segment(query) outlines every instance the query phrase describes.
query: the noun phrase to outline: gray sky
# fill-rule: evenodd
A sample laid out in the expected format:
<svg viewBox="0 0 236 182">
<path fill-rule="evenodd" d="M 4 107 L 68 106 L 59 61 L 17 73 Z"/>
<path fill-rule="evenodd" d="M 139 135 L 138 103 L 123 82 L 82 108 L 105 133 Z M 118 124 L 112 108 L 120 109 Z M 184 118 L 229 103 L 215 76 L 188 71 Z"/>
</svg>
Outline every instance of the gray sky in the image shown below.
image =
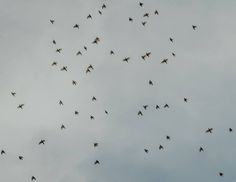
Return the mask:
<svg viewBox="0 0 236 182">
<path fill-rule="evenodd" d="M 0 84 L 0 150 L 6 150 L 6 155 L 0 156 L 0 181 L 10 182 L 15 181 L 29 181 L 33 174 L 39 182 L 71 182 L 78 181 L 93 182 L 97 181 L 112 182 L 127 181 L 131 182 L 156 181 L 168 182 L 173 181 L 180 182 L 219 181 L 236 182 L 235 167 L 236 151 L 235 132 L 229 133 L 228 128 L 236 128 L 234 112 L 236 99 L 235 55 L 236 27 L 234 19 L 236 15 L 236 1 L 184 0 L 145 0 L 142 8 L 138 6 L 139 1 L 125 0 L 84 1 L 80 0 L 42 0 L 38 1 L 20 0 L 16 1 L 0 0 L 0 47 L 1 51 Z M 146 61 L 141 60 L 141 56 L 150 51 L 152 56 Z M 89 63 L 95 67 L 90 74 L 84 74 Z M 97 45 L 91 44 L 97 35 L 101 40 Z M 214 128 L 213 134 L 206 134 L 205 130 L 210 127 Z M 18 104 L 25 104 L 23 111 L 16 108 Z M 44 138 L 46 143 L 43 147 L 37 143 Z M 124 57 L 130 57 L 129 63 L 121 62 Z M 159 64 L 164 58 L 168 58 L 168 64 Z M 145 12 L 151 13 L 149 18 L 142 18 Z M 64 66 L 68 66 L 68 72 L 59 71 Z M 99 142 L 99 147 L 93 149 L 93 142 Z M 77 22 L 80 26 L 79 30 L 72 28 Z M 62 54 L 56 53 L 56 48 L 62 48 Z M 78 86 L 72 86 L 72 80 L 77 80 Z M 85 19 L 89 13 L 93 16 L 92 20 Z M 164 146 L 164 151 L 157 150 L 160 144 Z M 146 104 L 150 105 L 146 111 L 141 107 Z M 61 132 L 60 127 L 62 123 L 67 127 Z M 92 164 L 98 159 L 101 164 L 97 166 Z M 143 113 L 142 117 L 136 116 L 140 109 Z M 149 80 L 153 80 L 154 86 L 147 85 Z M 19 155 L 25 156 L 23 162 L 18 159 Z M 192 25 L 198 25 L 197 31 L 193 31 Z M 51 67 L 53 61 L 59 62 L 57 66 Z M 93 95 L 98 99 L 95 103 L 91 101 Z M 224 172 L 224 177 L 217 176 L 220 171 Z M 103 2 L 107 5 L 106 9 L 101 10 Z M 168 110 L 163 107 L 167 103 L 171 106 Z M 204 148 L 205 152 L 198 152 L 200 146 Z M 49 19 L 55 19 L 55 24 L 50 24 Z M 141 21 L 147 21 L 146 27 L 142 26 Z M 11 96 L 11 91 L 16 91 L 16 97 Z M 59 106 L 59 100 L 64 101 L 64 106 Z M 155 109 L 156 104 L 162 106 L 160 110 Z M 150 149 L 148 154 L 144 153 L 144 148 Z M 74 115 L 75 110 L 79 110 L 79 116 Z M 169 42 L 169 37 L 173 37 L 174 43 Z M 80 49 L 82 56 L 75 56 Z M 132 17 L 135 21 L 129 22 L 128 17 Z M 184 104 L 183 97 L 190 99 Z M 157 8 L 159 16 L 153 15 Z M 95 119 L 90 121 L 90 115 L 94 115 Z M 88 46 L 88 51 L 83 50 L 83 46 Z M 58 44 L 51 44 L 54 38 Z M 111 49 L 116 55 L 109 55 Z M 166 135 L 171 137 L 170 141 L 166 140 Z M 108 116 L 104 112 L 105 108 L 109 112 Z M 98 15 L 98 10 L 102 11 L 102 15 Z M 177 57 L 171 56 L 172 51 Z"/>
</svg>

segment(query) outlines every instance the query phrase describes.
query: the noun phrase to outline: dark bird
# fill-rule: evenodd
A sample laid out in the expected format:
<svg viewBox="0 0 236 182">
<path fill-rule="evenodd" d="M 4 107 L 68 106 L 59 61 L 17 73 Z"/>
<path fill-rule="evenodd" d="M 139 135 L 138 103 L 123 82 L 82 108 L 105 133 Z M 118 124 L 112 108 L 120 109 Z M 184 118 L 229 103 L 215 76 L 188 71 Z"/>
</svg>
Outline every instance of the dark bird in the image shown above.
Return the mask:
<svg viewBox="0 0 236 182">
<path fill-rule="evenodd" d="M 100 10 L 98 11 L 101 16 L 102 14 L 102 12 Z"/>
<path fill-rule="evenodd" d="M 163 150 L 165 148 L 161 145 L 159 145 L 159 150 Z"/>
<path fill-rule="evenodd" d="M 90 72 L 91 72 L 90 69 L 86 69 L 86 74 Z"/>
<path fill-rule="evenodd" d="M 145 26 L 147 22 L 145 21 L 141 23 L 143 24 L 141 25 Z"/>
<path fill-rule="evenodd" d="M 109 111 L 105 110 L 105 114 L 108 114 L 108 112 Z"/>
<path fill-rule="evenodd" d="M 35 178 L 37 177 L 33 176 L 31 177 L 31 181 L 33 181 L 37 179 Z"/>
<path fill-rule="evenodd" d="M 92 19 L 92 17 L 90 13 L 87 17 L 87 19 Z"/>
<path fill-rule="evenodd" d="M 55 66 L 57 65 L 57 62 L 54 62 L 50 65 Z"/>
<path fill-rule="evenodd" d="M 5 154 L 7 153 L 3 150 L 1 150 L 1 155 Z"/>
<path fill-rule="evenodd" d="M 99 36 L 98 38 L 97 36 L 92 43 L 94 44 L 98 44 L 98 43 L 100 40 Z"/>
<path fill-rule="evenodd" d="M 63 103 L 60 99 L 59 104 L 59 105 L 63 105 Z"/>
<path fill-rule="evenodd" d="M 153 83 L 150 79 L 149 81 L 149 85 L 153 85 Z"/>
<path fill-rule="evenodd" d="M 55 21 L 56 20 L 50 20 L 50 21 L 52 25 Z"/>
<path fill-rule="evenodd" d="M 19 104 L 17 108 L 19 109 L 23 109 L 24 104 L 20 104 L 20 106 Z"/>
<path fill-rule="evenodd" d="M 114 51 L 111 50 L 110 53 L 110 55 L 114 55 Z"/>
<path fill-rule="evenodd" d="M 23 156 L 19 156 L 17 157 L 21 160 L 23 160 Z"/>
<path fill-rule="evenodd" d="M 170 136 L 167 135 L 166 138 L 168 140 L 170 140 Z"/>
<path fill-rule="evenodd" d="M 169 39 L 172 43 L 173 42 L 173 38 L 170 37 Z"/>
<path fill-rule="evenodd" d="M 145 17 L 149 17 L 149 13 L 146 13 L 142 16 Z"/>
<path fill-rule="evenodd" d="M 141 56 L 142 59 L 145 60 L 146 56 L 147 55 L 145 55 Z"/>
<path fill-rule="evenodd" d="M 128 63 L 128 62 L 130 59 L 130 57 L 125 57 L 123 60 L 123 61 Z"/>
<path fill-rule="evenodd" d="M 98 147 L 98 143 L 94 143 L 94 145 L 93 143 L 94 147 Z"/>
<path fill-rule="evenodd" d="M 146 55 L 148 58 L 151 54 L 151 52 L 147 52 Z"/>
<path fill-rule="evenodd" d="M 63 48 L 58 48 L 60 49 L 56 49 L 57 54 L 58 53 L 61 53 L 62 49 Z"/>
<path fill-rule="evenodd" d="M 143 3 L 141 2 L 139 2 L 139 6 L 142 7 L 143 5 Z"/>
<path fill-rule="evenodd" d="M 56 42 L 57 41 L 53 40 L 53 44 L 56 44 Z"/>
<path fill-rule="evenodd" d="M 77 24 L 76 24 L 72 27 L 75 28 L 79 29 L 79 25 Z"/>
<path fill-rule="evenodd" d="M 91 115 L 90 118 L 91 120 L 94 119 L 94 116 Z"/>
<path fill-rule="evenodd" d="M 176 54 L 172 52 L 172 56 L 175 57 L 176 55 Z"/>
<path fill-rule="evenodd" d="M 199 149 L 199 152 L 203 152 L 204 150 L 201 146 Z"/>
<path fill-rule="evenodd" d="M 66 129 L 65 125 L 62 124 L 61 126 L 61 130 Z"/>
<path fill-rule="evenodd" d="M 143 116 L 142 112 L 140 111 L 139 110 L 138 115 Z"/>
<path fill-rule="evenodd" d="M 87 52 L 87 47 L 85 46 L 84 47 L 84 48 Z"/>
<path fill-rule="evenodd" d="M 144 149 L 145 153 L 148 153 L 150 151 L 148 149 Z"/>
<path fill-rule="evenodd" d="M 229 132 L 233 132 L 233 129 L 231 128 L 229 128 Z"/>
<path fill-rule="evenodd" d="M 204 132 L 207 133 L 212 133 L 213 128 L 209 128 Z"/>
<path fill-rule="evenodd" d="M 94 165 L 100 164 L 100 163 L 97 159 L 94 163 Z"/>
<path fill-rule="evenodd" d="M 155 109 L 156 107 L 156 109 L 160 109 L 159 105 L 156 105 Z"/>
<path fill-rule="evenodd" d="M 187 102 L 189 100 L 186 98 L 184 98 L 184 102 Z"/>
<path fill-rule="evenodd" d="M 197 26 L 196 25 L 192 25 L 193 30 L 196 30 L 197 28 Z"/>
<path fill-rule="evenodd" d="M 224 173 L 220 172 L 219 171 L 219 176 L 223 177 L 224 175 Z"/>
<path fill-rule="evenodd" d="M 102 9 L 105 9 L 106 7 L 106 5 L 104 3 L 102 6 Z"/>
<path fill-rule="evenodd" d="M 167 64 L 168 59 L 163 59 L 161 62 L 161 64 L 166 63 Z"/>
<path fill-rule="evenodd" d="M 61 71 L 67 71 L 67 66 L 63 66 L 61 69 Z"/>
<path fill-rule="evenodd" d="M 77 111 L 75 111 L 74 114 L 77 115 L 80 113 Z"/>
<path fill-rule="evenodd" d="M 43 144 L 44 145 L 45 144 L 45 140 L 40 140 L 39 144 L 38 142 L 39 145 Z"/>
<path fill-rule="evenodd" d="M 75 54 L 78 56 L 78 55 L 82 55 L 81 51 L 79 51 Z"/>
<path fill-rule="evenodd" d="M 165 103 L 164 108 L 169 108 L 169 106 L 170 105 L 166 104 Z"/>
<path fill-rule="evenodd" d="M 133 22 L 133 18 L 129 17 L 129 21 L 132 22 Z"/>
<path fill-rule="evenodd" d="M 155 15 L 159 15 L 158 11 L 156 9 L 154 13 Z"/>
<path fill-rule="evenodd" d="M 143 107 L 146 111 L 148 107 L 148 105 L 143 105 Z"/>
<path fill-rule="evenodd" d="M 96 97 L 93 96 L 92 99 L 92 101 L 96 101 Z"/>
<path fill-rule="evenodd" d="M 74 80 L 72 80 L 72 85 L 77 85 L 77 82 Z"/>
<path fill-rule="evenodd" d="M 89 69 L 94 69 L 94 68 L 91 64 L 86 68 Z"/>
<path fill-rule="evenodd" d="M 17 94 L 15 92 L 11 92 L 11 95 L 14 96 Z"/>
</svg>

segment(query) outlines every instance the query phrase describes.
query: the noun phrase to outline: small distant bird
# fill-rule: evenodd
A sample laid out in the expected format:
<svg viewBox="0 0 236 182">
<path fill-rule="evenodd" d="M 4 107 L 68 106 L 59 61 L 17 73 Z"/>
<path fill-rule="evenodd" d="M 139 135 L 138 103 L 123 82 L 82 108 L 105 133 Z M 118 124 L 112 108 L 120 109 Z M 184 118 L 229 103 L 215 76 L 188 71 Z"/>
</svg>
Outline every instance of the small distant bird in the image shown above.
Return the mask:
<svg viewBox="0 0 236 182">
<path fill-rule="evenodd" d="M 128 63 L 128 62 L 130 59 L 130 57 L 125 57 L 123 60 L 123 61 Z"/>
<path fill-rule="evenodd" d="M 64 105 L 62 101 L 60 99 L 59 104 L 60 105 Z"/>
<path fill-rule="evenodd" d="M 159 145 L 159 150 L 163 150 L 165 148 L 161 145 Z"/>
<path fill-rule="evenodd" d="M 145 21 L 141 23 L 143 24 L 141 25 L 145 26 L 147 22 Z"/>
<path fill-rule="evenodd" d="M 111 50 L 110 53 L 110 55 L 114 55 L 114 51 Z"/>
<path fill-rule="evenodd" d="M 79 51 L 75 54 L 78 56 L 78 55 L 82 55 L 81 51 Z"/>
<path fill-rule="evenodd" d="M 56 44 L 56 42 L 57 41 L 53 40 L 53 44 Z"/>
<path fill-rule="evenodd" d="M 149 17 L 149 13 L 146 13 L 142 16 L 145 17 Z"/>
<path fill-rule="evenodd" d="M 94 116 L 91 115 L 90 118 L 92 121 L 94 118 Z"/>
<path fill-rule="evenodd" d="M 90 13 L 87 17 L 87 19 L 92 19 L 92 17 Z"/>
<path fill-rule="evenodd" d="M 67 71 L 67 66 L 63 66 L 61 69 L 61 71 Z"/>
<path fill-rule="evenodd" d="M 148 58 L 151 54 L 151 52 L 147 52 L 146 55 Z"/>
<path fill-rule="evenodd" d="M 33 176 L 31 177 L 31 181 L 33 181 L 37 179 L 35 178 L 37 177 Z"/>
<path fill-rule="evenodd" d="M 14 96 L 17 94 L 15 92 L 11 92 L 11 95 Z"/>
<path fill-rule="evenodd" d="M 87 52 L 87 47 L 85 46 L 84 47 L 84 48 Z"/>
<path fill-rule="evenodd" d="M 219 176 L 223 177 L 224 175 L 224 173 L 220 172 L 219 171 Z"/>
<path fill-rule="evenodd" d="M 143 116 L 142 112 L 140 111 L 139 110 L 138 115 Z"/>
<path fill-rule="evenodd" d="M 94 44 L 98 44 L 98 43 L 100 40 L 99 36 L 98 38 L 97 36 L 92 43 Z"/>
<path fill-rule="evenodd" d="M 20 106 L 19 104 L 17 108 L 19 109 L 23 109 L 24 104 L 20 104 Z"/>
<path fill-rule="evenodd" d="M 61 126 L 61 130 L 66 129 L 65 125 L 62 124 Z"/>
<path fill-rule="evenodd" d="M 197 26 L 196 25 L 192 25 L 193 30 L 196 30 L 197 28 Z"/>
<path fill-rule="evenodd" d="M 184 98 L 184 102 L 187 102 L 189 100 L 186 98 Z"/>
<path fill-rule="evenodd" d="M 141 56 L 142 59 L 145 60 L 146 56 L 147 55 L 145 55 Z"/>
<path fill-rule="evenodd" d="M 94 165 L 100 164 L 100 163 L 97 159 L 94 163 Z"/>
<path fill-rule="evenodd" d="M 44 140 L 40 140 L 39 144 L 38 142 L 39 145 L 43 144 L 44 145 L 45 144 L 45 140 L 43 139 Z"/>
<path fill-rule="evenodd" d="M 93 96 L 92 99 L 92 101 L 96 101 L 96 97 Z"/>
<path fill-rule="evenodd" d="M 170 37 L 169 39 L 172 43 L 173 42 L 173 38 Z"/>
<path fill-rule="evenodd" d="M 77 24 L 76 24 L 72 27 L 75 28 L 79 29 L 79 25 Z"/>
<path fill-rule="evenodd" d="M 207 133 L 212 133 L 213 128 L 209 128 L 204 132 Z"/>
<path fill-rule="evenodd" d="M 94 147 L 98 147 L 98 143 L 94 143 L 94 145 L 93 143 Z"/>
<path fill-rule="evenodd" d="M 159 15 L 159 13 L 156 9 L 154 13 L 155 15 Z"/>
<path fill-rule="evenodd" d="M 100 10 L 98 11 L 101 16 L 102 14 L 102 12 Z"/>
<path fill-rule="evenodd" d="M 145 153 L 148 153 L 150 151 L 148 149 L 144 149 Z"/>
<path fill-rule="evenodd" d="M 199 149 L 199 152 L 203 152 L 204 150 L 201 146 Z"/>
<path fill-rule="evenodd" d="M 148 105 L 143 105 L 143 107 L 146 111 L 148 107 Z"/>
<path fill-rule="evenodd" d="M 167 64 L 168 59 L 166 58 L 167 59 L 163 59 L 161 62 L 162 64 L 165 63 Z"/>
<path fill-rule="evenodd" d="M 23 160 L 23 156 L 19 156 L 17 157 L 21 160 Z"/>
<path fill-rule="evenodd" d="M 170 136 L 167 135 L 166 138 L 168 140 L 170 140 Z"/>
<path fill-rule="evenodd" d="M 105 110 L 105 114 L 108 114 L 108 112 L 109 111 Z"/>
<path fill-rule="evenodd" d="M 77 115 L 80 113 L 77 111 L 75 111 L 74 114 Z"/>
<path fill-rule="evenodd" d="M 159 109 L 160 108 L 159 105 L 155 105 L 157 106 L 154 108 Z"/>
<path fill-rule="evenodd" d="M 170 105 L 166 104 L 165 103 L 164 108 L 169 108 L 169 106 Z"/>
<path fill-rule="evenodd" d="M 72 85 L 77 85 L 77 82 L 74 80 L 72 80 Z"/>
<path fill-rule="evenodd" d="M 58 48 L 60 49 L 56 49 L 57 54 L 58 53 L 61 53 L 62 49 L 63 48 Z"/>
<path fill-rule="evenodd" d="M 129 17 L 129 21 L 132 22 L 133 22 L 133 18 Z"/>
<path fill-rule="evenodd" d="M 94 68 L 91 64 L 86 68 L 89 69 L 94 69 Z"/>
<path fill-rule="evenodd" d="M 105 9 L 106 7 L 106 5 L 104 3 L 102 6 L 102 9 Z"/>
<path fill-rule="evenodd" d="M 1 150 L 1 155 L 5 154 L 7 153 L 3 150 Z"/>
<path fill-rule="evenodd" d="M 175 57 L 176 55 L 176 54 L 172 52 L 172 56 Z"/>
<path fill-rule="evenodd" d="M 91 72 L 90 69 L 86 69 L 86 74 L 90 72 Z"/>
<path fill-rule="evenodd" d="M 142 7 L 143 5 L 143 3 L 141 2 L 139 2 L 139 6 Z"/>
<path fill-rule="evenodd" d="M 55 66 L 57 65 L 57 62 L 54 62 L 50 65 Z"/>
<path fill-rule="evenodd" d="M 56 21 L 51 19 L 50 21 L 51 23 L 52 24 Z"/>
<path fill-rule="evenodd" d="M 150 79 L 149 81 L 149 85 L 153 85 L 153 83 Z"/>
<path fill-rule="evenodd" d="M 231 128 L 229 128 L 229 132 L 233 132 L 233 129 Z"/>
</svg>

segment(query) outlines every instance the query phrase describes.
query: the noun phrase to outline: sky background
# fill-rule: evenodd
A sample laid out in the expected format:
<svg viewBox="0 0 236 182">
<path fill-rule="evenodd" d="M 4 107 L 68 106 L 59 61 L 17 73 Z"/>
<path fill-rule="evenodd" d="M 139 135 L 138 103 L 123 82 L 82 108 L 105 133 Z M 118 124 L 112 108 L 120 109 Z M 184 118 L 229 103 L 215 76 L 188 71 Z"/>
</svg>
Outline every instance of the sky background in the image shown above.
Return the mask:
<svg viewBox="0 0 236 182">
<path fill-rule="evenodd" d="M 9 182 L 16 181 L 21 182 L 30 181 L 32 174 L 36 177 L 38 182 L 71 182 L 78 181 L 93 182 L 97 181 L 110 182 L 141 182 L 146 181 L 179 182 L 220 181 L 235 182 L 236 154 L 235 132 L 229 133 L 228 128 L 235 128 L 236 77 L 235 46 L 236 36 L 235 11 L 236 1 L 202 0 L 145 0 L 143 7 L 138 6 L 139 1 L 129 0 L 84 0 L 0 0 L 0 47 L 1 51 L 0 82 L 0 150 L 6 150 L 6 155 L 0 156 L 0 181 Z M 150 51 L 152 56 L 146 61 L 141 60 L 141 56 Z M 90 63 L 95 68 L 88 75 L 84 72 Z M 97 46 L 91 42 L 97 37 L 101 39 Z M 212 134 L 205 133 L 206 128 L 214 128 Z M 37 143 L 44 138 L 47 143 L 43 146 Z M 164 58 L 168 58 L 168 64 L 159 64 Z M 16 109 L 19 104 L 25 104 L 23 110 Z M 59 71 L 63 66 L 67 66 L 68 72 Z M 151 13 L 149 18 L 142 17 L 145 12 Z M 122 61 L 126 57 L 130 57 L 129 64 Z M 85 19 L 89 13 L 93 16 L 92 20 Z M 139 110 L 143 111 L 143 117 L 137 116 Z M 66 126 L 66 130 L 60 130 L 61 123 Z M 18 159 L 19 155 L 25 156 L 23 162 Z M 62 48 L 62 53 L 56 53 L 56 48 Z M 97 148 L 92 147 L 94 142 L 100 143 Z M 93 165 L 95 160 L 100 160 L 100 165 Z M 77 22 L 80 30 L 72 28 Z M 73 86 L 72 80 L 76 80 L 79 85 Z M 158 150 L 160 143 L 164 147 L 163 151 Z M 224 178 L 218 175 L 219 171 L 224 172 Z M 147 21 L 146 27 L 142 26 L 141 21 Z M 167 102 L 171 108 L 162 108 Z M 196 24 L 198 28 L 194 31 L 191 26 Z M 59 64 L 54 67 L 50 65 L 55 61 Z M 198 152 L 200 146 L 204 148 L 204 152 Z M 144 148 L 150 149 L 148 154 L 144 153 Z M 16 98 L 11 95 L 12 91 L 16 91 Z M 93 95 L 97 98 L 97 102 L 92 102 Z M 51 24 L 49 19 L 55 19 L 55 24 Z M 148 85 L 149 80 L 153 80 L 153 86 Z M 59 100 L 63 101 L 64 105 L 59 107 Z M 150 105 L 146 111 L 141 106 Z M 80 49 L 82 56 L 75 56 Z M 103 2 L 108 8 L 101 9 Z M 188 98 L 188 104 L 183 101 L 184 97 Z M 154 10 L 158 10 L 159 15 L 154 15 Z M 79 115 L 74 115 L 75 110 L 79 110 Z M 116 55 L 110 55 L 110 50 L 114 51 Z M 129 16 L 133 18 L 133 22 L 128 21 Z M 169 42 L 169 37 L 174 39 L 173 43 Z M 155 109 L 156 104 L 160 106 L 160 110 Z M 171 137 L 170 141 L 166 140 L 166 135 Z M 51 44 L 55 38 L 57 45 Z M 95 120 L 90 120 L 90 115 L 94 116 Z M 83 46 L 87 46 L 88 50 L 84 51 Z M 109 111 L 107 116 L 103 110 Z M 171 56 L 172 51 L 177 57 Z M 104 14 L 99 15 L 98 10 Z"/>
</svg>

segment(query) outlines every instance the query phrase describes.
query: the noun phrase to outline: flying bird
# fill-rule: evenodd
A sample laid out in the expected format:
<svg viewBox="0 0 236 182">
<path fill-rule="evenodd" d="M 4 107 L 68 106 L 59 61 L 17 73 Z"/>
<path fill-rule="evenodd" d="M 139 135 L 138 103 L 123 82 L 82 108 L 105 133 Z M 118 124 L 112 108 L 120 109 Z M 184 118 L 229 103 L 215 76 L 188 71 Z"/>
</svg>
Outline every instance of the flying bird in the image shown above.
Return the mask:
<svg viewBox="0 0 236 182">
<path fill-rule="evenodd" d="M 62 101 L 60 99 L 59 104 L 60 105 L 64 105 Z"/>
<path fill-rule="evenodd" d="M 143 3 L 141 2 L 139 2 L 139 6 L 142 7 L 143 5 Z"/>
<path fill-rule="evenodd" d="M 170 37 L 169 39 L 172 43 L 173 42 L 173 38 Z"/>
<path fill-rule="evenodd" d="M 77 24 L 76 24 L 72 27 L 75 28 L 79 29 L 79 25 Z"/>
<path fill-rule="evenodd" d="M 97 100 L 96 97 L 93 96 L 92 99 L 92 101 L 96 101 Z"/>
<path fill-rule="evenodd" d="M 147 52 L 146 55 L 148 58 L 151 54 L 151 52 Z"/>
<path fill-rule="evenodd" d="M 74 114 L 77 115 L 80 113 L 77 111 L 75 111 Z"/>
<path fill-rule="evenodd" d="M 76 56 L 81 55 L 82 55 L 81 51 L 78 51 L 76 54 Z"/>
<path fill-rule="evenodd" d="M 161 145 L 159 145 L 159 150 L 163 150 L 165 148 Z"/>
<path fill-rule="evenodd" d="M 143 105 L 143 107 L 146 111 L 148 107 L 148 105 Z"/>
<path fill-rule="evenodd" d="M 140 111 L 139 110 L 138 115 L 143 116 L 142 112 Z"/>
<path fill-rule="evenodd" d="M 57 54 L 58 53 L 61 53 L 62 49 L 63 48 L 58 48 L 60 49 L 56 49 Z"/>
<path fill-rule="evenodd" d="M 100 10 L 98 11 L 101 16 L 102 14 L 102 12 Z"/>
<path fill-rule="evenodd" d="M 1 155 L 5 154 L 7 153 L 3 150 L 1 150 Z"/>
<path fill-rule="evenodd" d="M 207 133 L 212 133 L 213 129 L 214 128 L 209 128 L 204 132 Z"/>
<path fill-rule="evenodd" d="M 105 114 L 108 114 L 108 112 L 109 111 L 105 110 Z"/>
<path fill-rule="evenodd" d="M 161 65 L 162 64 L 166 63 L 167 64 L 168 59 L 166 59 L 168 58 L 164 59 L 161 61 Z"/>
<path fill-rule="evenodd" d="M 97 159 L 94 163 L 94 165 L 100 164 L 100 163 Z"/>
<path fill-rule="evenodd" d="M 114 51 L 111 50 L 110 53 L 110 55 L 114 55 Z"/>
<path fill-rule="evenodd" d="M 153 83 L 150 79 L 149 81 L 149 85 L 153 85 Z"/>
<path fill-rule="evenodd" d="M 145 21 L 141 23 L 143 24 L 141 25 L 145 26 L 147 22 Z"/>
<path fill-rule="evenodd" d="M 15 92 L 11 92 L 11 95 L 14 96 L 17 94 Z"/>
<path fill-rule="evenodd" d="M 74 80 L 72 80 L 72 85 L 77 85 L 77 82 Z"/>
<path fill-rule="evenodd" d="M 51 20 L 53 19 L 50 20 L 51 24 L 54 24 L 55 20 Z"/>
<path fill-rule="evenodd" d="M 57 65 L 57 62 L 54 62 L 50 65 L 55 66 Z"/>
<path fill-rule="evenodd" d="M 220 172 L 219 171 L 219 176 L 223 177 L 224 175 L 224 173 Z"/>
<path fill-rule="evenodd" d="M 159 105 L 156 105 L 155 109 L 156 107 L 156 109 L 160 109 Z"/>
<path fill-rule="evenodd" d="M 67 66 L 63 66 L 61 69 L 61 71 L 67 71 Z"/>
<path fill-rule="evenodd" d="M 123 60 L 123 61 L 128 63 L 128 62 L 130 59 L 130 57 L 125 57 Z"/>
<path fill-rule="evenodd" d="M 176 55 L 176 54 L 172 52 L 172 56 L 175 57 Z"/>
<path fill-rule="evenodd" d="M 229 132 L 233 132 L 233 129 L 231 128 L 229 128 Z"/>
<path fill-rule="evenodd" d="M 40 145 L 43 144 L 44 145 L 45 144 L 45 140 L 43 139 L 41 140 L 40 141 L 38 144 Z"/>
<path fill-rule="evenodd" d="M 148 153 L 150 151 L 148 149 L 144 149 L 145 153 Z"/>
<path fill-rule="evenodd" d="M 94 118 L 94 116 L 91 115 L 90 118 L 92 121 Z"/>
<path fill-rule="evenodd" d="M 146 13 L 142 16 L 145 17 L 149 17 L 149 13 Z"/>
<path fill-rule="evenodd" d="M 61 126 L 61 130 L 66 129 L 65 125 L 62 124 Z"/>
<path fill-rule="evenodd" d="M 155 15 L 159 15 L 159 13 L 156 9 L 154 13 Z"/>
<path fill-rule="evenodd" d="M 169 108 L 169 106 L 170 105 L 166 104 L 165 103 L 164 108 Z"/>
<path fill-rule="evenodd" d="M 184 102 L 187 102 L 189 100 L 186 98 L 184 98 Z"/>
<path fill-rule="evenodd" d="M 19 104 L 17 108 L 19 109 L 23 109 L 24 104 Z"/>
<path fill-rule="evenodd" d="M 102 9 L 105 9 L 106 7 L 106 5 L 104 3 L 102 6 Z"/>
<path fill-rule="evenodd" d="M 99 36 L 98 38 L 97 36 L 92 43 L 94 44 L 98 44 L 98 43 L 100 40 Z"/>
<path fill-rule="evenodd" d="M 197 26 L 196 25 L 192 25 L 193 30 L 196 30 L 197 28 Z"/>
<path fill-rule="evenodd" d="M 31 181 L 33 181 L 37 179 L 35 178 L 37 177 L 33 176 L 31 177 Z"/>
<path fill-rule="evenodd" d="M 132 22 L 133 22 L 133 18 L 129 17 L 129 21 Z"/>
<path fill-rule="evenodd" d="M 17 157 L 21 160 L 23 160 L 23 156 L 19 156 Z"/>
<path fill-rule="evenodd" d="M 92 19 L 92 17 L 90 13 L 87 17 L 87 19 Z"/>
<path fill-rule="evenodd" d="M 99 144 L 98 143 L 94 143 L 93 145 L 94 147 L 98 147 Z"/>
<path fill-rule="evenodd" d="M 53 44 L 56 44 L 56 42 L 57 41 L 53 40 Z"/>
<path fill-rule="evenodd" d="M 170 136 L 167 135 L 166 138 L 168 140 L 170 140 Z"/>
<path fill-rule="evenodd" d="M 201 146 L 199 149 L 199 152 L 203 152 L 204 150 Z"/>
</svg>

